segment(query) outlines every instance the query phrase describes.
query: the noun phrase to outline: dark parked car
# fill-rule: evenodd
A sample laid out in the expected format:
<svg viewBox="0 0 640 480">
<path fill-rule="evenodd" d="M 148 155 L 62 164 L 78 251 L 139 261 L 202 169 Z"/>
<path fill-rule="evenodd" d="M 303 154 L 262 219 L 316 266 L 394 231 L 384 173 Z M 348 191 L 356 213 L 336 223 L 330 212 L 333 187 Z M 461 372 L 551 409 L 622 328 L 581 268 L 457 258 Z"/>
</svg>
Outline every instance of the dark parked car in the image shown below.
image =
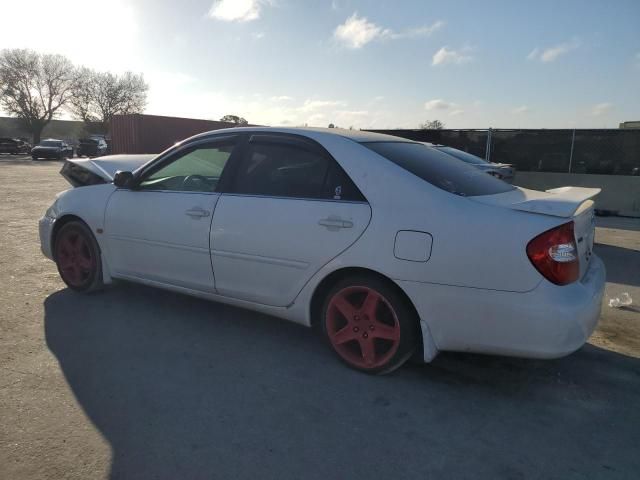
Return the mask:
<svg viewBox="0 0 640 480">
<path fill-rule="evenodd" d="M 98 137 L 92 137 L 90 138 L 84 138 L 79 140 L 79 145 L 77 149 L 77 156 L 80 157 L 86 156 L 89 157 L 95 157 L 105 155 L 107 152 L 107 144 L 104 138 Z"/>
<path fill-rule="evenodd" d="M 21 139 L 13 138 L 8 138 L 0 138 L 0 153 L 19 154 L 28 154 L 31 149 L 31 145 L 27 142 Z"/>
<path fill-rule="evenodd" d="M 73 158 L 73 148 L 63 141 L 55 139 L 46 139 L 39 142 L 41 143 L 31 150 L 32 159 L 36 160 L 40 158 L 51 159 L 57 159 L 62 160 L 66 158 Z"/>
<path fill-rule="evenodd" d="M 441 151 L 467 163 L 495 177 L 508 182 L 512 182 L 516 170 L 509 164 L 495 163 L 489 162 L 479 157 L 464 151 L 447 146 L 437 145 L 433 145 L 433 147 Z"/>
</svg>

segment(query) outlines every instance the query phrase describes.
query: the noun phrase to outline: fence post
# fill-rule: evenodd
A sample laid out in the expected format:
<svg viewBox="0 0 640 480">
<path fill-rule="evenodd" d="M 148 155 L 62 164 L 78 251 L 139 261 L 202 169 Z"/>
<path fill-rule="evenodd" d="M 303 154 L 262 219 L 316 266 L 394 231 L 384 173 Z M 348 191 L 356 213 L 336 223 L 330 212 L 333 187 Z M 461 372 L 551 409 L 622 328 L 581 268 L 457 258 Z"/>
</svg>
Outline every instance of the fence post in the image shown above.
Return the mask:
<svg viewBox="0 0 640 480">
<path fill-rule="evenodd" d="M 490 127 L 487 132 L 487 139 L 485 155 L 485 160 L 490 163 L 491 149 L 492 129 L 491 127 Z"/>
<path fill-rule="evenodd" d="M 570 151 L 569 166 L 568 173 L 571 173 L 572 161 L 573 154 L 574 150 L 575 136 L 575 129 L 574 127 L 572 134 L 571 147 Z"/>
</svg>

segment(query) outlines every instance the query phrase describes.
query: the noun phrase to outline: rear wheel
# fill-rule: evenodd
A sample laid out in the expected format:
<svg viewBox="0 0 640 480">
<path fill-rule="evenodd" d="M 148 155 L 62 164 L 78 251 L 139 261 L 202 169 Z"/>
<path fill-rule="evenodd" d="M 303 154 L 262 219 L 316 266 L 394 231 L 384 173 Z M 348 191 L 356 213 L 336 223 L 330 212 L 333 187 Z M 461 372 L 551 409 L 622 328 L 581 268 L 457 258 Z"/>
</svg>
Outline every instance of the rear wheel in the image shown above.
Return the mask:
<svg viewBox="0 0 640 480">
<path fill-rule="evenodd" d="M 375 277 L 360 276 L 343 279 L 331 289 L 325 300 L 322 315 L 322 325 L 324 333 L 329 343 L 342 360 L 354 369 L 369 373 L 381 374 L 391 372 L 403 364 L 415 350 L 417 342 L 418 321 L 413 310 L 395 287 L 383 280 Z"/>
<path fill-rule="evenodd" d="M 62 226 L 55 239 L 54 252 L 54 257 L 61 277 L 68 287 L 76 291 L 87 292 L 98 290 L 102 287 L 102 268 L 99 247 L 92 233 L 84 223 L 77 221 L 71 221 Z"/>
</svg>

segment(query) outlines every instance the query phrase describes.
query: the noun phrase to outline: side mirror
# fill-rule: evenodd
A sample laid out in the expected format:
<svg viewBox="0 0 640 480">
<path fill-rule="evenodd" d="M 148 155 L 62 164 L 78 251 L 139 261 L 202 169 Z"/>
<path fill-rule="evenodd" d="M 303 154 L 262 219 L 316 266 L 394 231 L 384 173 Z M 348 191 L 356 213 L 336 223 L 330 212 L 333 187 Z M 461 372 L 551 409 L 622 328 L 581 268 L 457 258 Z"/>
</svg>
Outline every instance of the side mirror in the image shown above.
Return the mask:
<svg viewBox="0 0 640 480">
<path fill-rule="evenodd" d="M 121 188 L 129 188 L 133 185 L 133 181 L 134 177 L 132 172 L 127 171 L 123 171 L 117 170 L 114 176 L 113 182 L 116 187 Z"/>
</svg>

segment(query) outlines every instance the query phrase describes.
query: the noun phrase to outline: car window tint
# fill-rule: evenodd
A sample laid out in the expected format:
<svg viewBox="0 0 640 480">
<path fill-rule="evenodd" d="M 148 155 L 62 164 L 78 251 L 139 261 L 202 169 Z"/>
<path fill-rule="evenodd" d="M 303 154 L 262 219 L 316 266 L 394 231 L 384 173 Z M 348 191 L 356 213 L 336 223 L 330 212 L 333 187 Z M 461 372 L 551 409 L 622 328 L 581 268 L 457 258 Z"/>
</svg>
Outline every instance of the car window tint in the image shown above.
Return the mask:
<svg viewBox="0 0 640 480">
<path fill-rule="evenodd" d="M 233 191 L 237 193 L 272 196 L 306 198 L 323 198 L 326 175 L 329 164 L 329 159 L 323 155 L 296 145 L 280 144 L 273 142 L 267 143 L 250 143 L 238 170 Z"/>
<path fill-rule="evenodd" d="M 324 198 L 337 200 L 352 201 L 366 201 L 363 195 L 341 167 L 337 163 L 333 162 L 329 169 L 324 189 Z"/>
<path fill-rule="evenodd" d="M 435 186 L 451 193 L 463 196 L 475 196 L 496 194 L 513 190 L 515 187 L 494 177 L 479 169 L 452 156 L 420 143 L 400 142 L 369 142 L 361 144 L 384 157 L 397 165 Z"/>
<path fill-rule="evenodd" d="M 145 190 L 195 191 L 200 192 L 211 192 L 215 191 L 223 170 L 233 150 L 233 145 L 227 145 L 195 147 L 184 153 L 175 160 L 151 174 L 141 182 L 139 188 Z"/>
</svg>

